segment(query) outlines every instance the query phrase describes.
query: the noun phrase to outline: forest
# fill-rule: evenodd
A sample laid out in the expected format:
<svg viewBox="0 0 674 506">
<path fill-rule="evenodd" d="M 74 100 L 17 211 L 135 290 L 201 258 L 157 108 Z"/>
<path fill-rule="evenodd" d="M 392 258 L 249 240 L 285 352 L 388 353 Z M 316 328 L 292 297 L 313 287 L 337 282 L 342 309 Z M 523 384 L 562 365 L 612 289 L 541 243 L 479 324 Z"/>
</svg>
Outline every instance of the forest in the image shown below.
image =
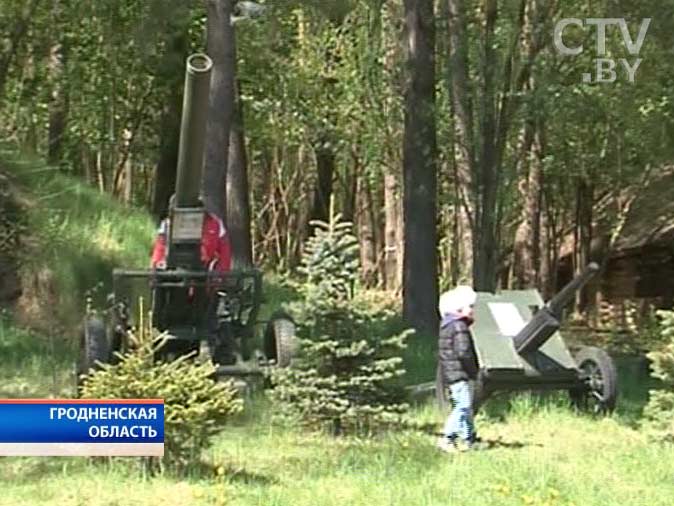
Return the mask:
<svg viewBox="0 0 674 506">
<path fill-rule="evenodd" d="M 225 73 L 220 81 L 220 136 L 229 135 L 229 151 L 209 152 L 206 166 L 227 164 L 217 177 L 226 180 L 226 195 L 219 195 L 238 261 L 283 270 L 296 268 L 313 219 L 326 219 L 331 198 L 344 218 L 355 224 L 361 252 L 363 284 L 405 294 L 405 312 L 415 323 L 432 328 L 434 305 L 414 301 L 460 281 L 469 281 L 478 289 L 537 287 L 549 295 L 561 284 L 558 279 L 596 259 L 605 264 L 615 251 L 635 199 L 650 181 L 658 179 L 672 157 L 672 33 L 667 24 L 674 7 L 666 2 L 521 0 L 495 1 L 276 0 L 262 3 L 256 10 L 244 2 L 123 1 L 3 0 L 0 63 L 1 126 L 3 139 L 39 154 L 55 166 L 129 206 L 146 207 L 159 220 L 174 186 L 185 57 L 226 39 L 226 50 L 210 50 Z M 585 82 L 605 55 L 617 62 L 613 82 Z M 581 20 L 563 29 L 563 46 L 585 49 L 566 55 L 555 41 L 555 23 L 562 18 Z M 208 25 L 209 9 L 234 18 L 234 24 Z M 602 28 L 582 22 L 587 18 L 625 19 L 624 28 L 616 23 Z M 639 64 L 631 82 L 620 61 Z"/>
<path fill-rule="evenodd" d="M 478 504 L 554 506 L 640 504 L 669 505 L 673 495 L 674 323 L 674 0 L 0 0 L 0 399 L 0 411 L 14 400 L 162 399 L 167 409 L 161 459 L 7 457 L 0 464 L 0 481 L 7 484 L 0 505 L 253 504 Z M 478 370 L 466 390 L 484 451 L 443 455 L 433 443 L 456 398 L 444 373 L 437 327 L 447 316 L 438 299 L 458 284 L 475 288 L 467 334 Z M 179 231 L 171 198 L 185 181 L 199 188 L 199 219 L 223 219 L 232 254 L 232 272 L 204 274 L 203 249 L 192 249 L 196 275 L 169 254 L 169 268 L 154 268 L 154 250 L 169 217 Z M 212 63 L 203 136 L 182 121 L 190 107 L 186 63 L 192 55 L 208 55 Z M 122 301 L 116 283 L 121 268 L 137 273 L 152 266 L 145 276 L 151 297 Z M 561 304 L 543 306 L 588 265 L 599 274 Z M 185 142 L 203 141 L 203 165 L 179 175 Z M 534 338 L 519 339 L 533 319 L 541 323 Z M 6 422 L 0 412 L 0 455 L 5 450 Z M 223 335 L 234 343 L 227 351 L 218 348 Z M 163 279 L 180 291 L 160 292 Z"/>
</svg>

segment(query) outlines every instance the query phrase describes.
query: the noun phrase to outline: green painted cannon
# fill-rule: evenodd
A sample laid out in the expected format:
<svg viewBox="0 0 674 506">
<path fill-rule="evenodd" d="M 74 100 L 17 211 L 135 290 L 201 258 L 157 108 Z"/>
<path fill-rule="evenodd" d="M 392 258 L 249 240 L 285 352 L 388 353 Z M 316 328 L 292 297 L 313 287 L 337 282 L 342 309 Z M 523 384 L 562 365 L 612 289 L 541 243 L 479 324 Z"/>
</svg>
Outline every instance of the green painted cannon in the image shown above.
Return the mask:
<svg viewBox="0 0 674 506">
<path fill-rule="evenodd" d="M 115 361 L 115 352 L 125 351 L 130 345 L 130 334 L 144 316 L 138 308 L 138 294 L 144 294 L 152 326 L 168 336 L 167 342 L 159 352 L 159 358 L 171 360 L 181 355 L 207 353 L 218 366 L 218 374 L 224 376 L 247 376 L 261 374 L 267 366 L 288 366 L 296 349 L 293 321 L 279 311 L 266 322 L 257 321 L 262 300 L 262 275 L 258 269 L 250 269 L 221 272 L 203 264 L 201 252 L 206 211 L 200 197 L 212 63 L 207 55 L 197 54 L 189 57 L 187 63 L 175 193 L 169 206 L 169 215 L 164 232 L 166 250 L 165 267 L 148 270 L 133 270 L 115 269 L 113 273 L 113 292 L 108 299 L 110 305 L 100 316 L 86 315 L 80 342 L 80 355 L 78 363 L 78 379 L 100 363 Z M 263 350 L 251 348 L 258 323 L 267 323 L 263 336 Z"/>
<path fill-rule="evenodd" d="M 475 322 L 471 329 L 479 367 L 479 375 L 474 388 L 476 407 L 496 392 L 524 390 L 565 390 L 569 392 L 572 400 L 578 407 L 597 412 L 610 412 L 615 408 L 617 393 L 617 380 L 616 369 L 612 359 L 604 350 L 593 347 L 584 347 L 572 354 L 559 331 L 564 309 L 573 299 L 575 295 L 599 270 L 599 265 L 592 263 L 558 294 L 546 304 L 536 290 L 504 291 L 497 293 L 479 293 L 475 308 Z M 438 370 L 435 388 L 438 403 L 444 408 L 447 402 L 447 388 Z"/>
</svg>

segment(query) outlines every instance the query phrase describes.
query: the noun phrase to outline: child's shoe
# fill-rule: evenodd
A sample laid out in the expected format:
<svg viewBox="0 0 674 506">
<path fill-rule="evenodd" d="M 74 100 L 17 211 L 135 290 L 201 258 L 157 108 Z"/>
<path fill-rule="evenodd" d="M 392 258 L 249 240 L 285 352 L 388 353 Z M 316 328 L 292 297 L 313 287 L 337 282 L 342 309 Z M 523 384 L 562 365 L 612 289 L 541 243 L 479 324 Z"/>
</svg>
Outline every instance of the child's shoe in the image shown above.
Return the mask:
<svg viewBox="0 0 674 506">
<path fill-rule="evenodd" d="M 436 446 L 440 451 L 447 453 L 454 453 L 458 451 L 455 438 L 445 436 L 441 436 L 437 441 Z"/>
</svg>

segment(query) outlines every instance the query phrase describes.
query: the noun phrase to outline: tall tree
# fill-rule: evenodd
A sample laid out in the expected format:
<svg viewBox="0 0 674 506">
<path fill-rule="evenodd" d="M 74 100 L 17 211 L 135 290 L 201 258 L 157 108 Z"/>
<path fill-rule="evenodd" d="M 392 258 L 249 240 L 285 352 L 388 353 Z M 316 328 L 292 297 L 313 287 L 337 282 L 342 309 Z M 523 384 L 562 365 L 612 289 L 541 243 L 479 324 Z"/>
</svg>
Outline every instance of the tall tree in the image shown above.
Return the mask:
<svg viewBox="0 0 674 506">
<path fill-rule="evenodd" d="M 231 127 L 234 108 L 234 84 L 235 62 L 234 31 L 232 23 L 233 0 L 207 0 L 207 41 L 208 51 L 213 63 L 204 167 L 203 185 L 204 205 L 208 211 L 226 219 L 226 185 Z"/>
<path fill-rule="evenodd" d="M 235 101 L 234 114 L 231 129 L 227 176 L 226 207 L 227 225 L 231 240 L 234 265 L 243 267 L 252 265 L 251 217 L 248 174 L 248 162 L 246 148 L 244 125 L 244 117 L 238 84 L 235 93 Z"/>
<path fill-rule="evenodd" d="M 403 202 L 404 214 L 404 253 L 403 310 L 405 319 L 418 331 L 434 335 L 437 330 L 437 301 L 438 295 L 437 262 L 436 200 L 437 186 L 436 161 L 435 84 L 435 33 L 434 0 L 405 0 L 405 26 L 407 46 L 407 84 L 405 92 L 405 124 L 403 148 L 404 194 Z"/>
<path fill-rule="evenodd" d="M 544 114 L 545 102 L 539 98 L 535 73 L 533 69 L 523 91 L 528 98 L 524 112 L 525 118 L 521 129 L 516 152 L 516 174 L 519 179 L 518 187 L 522 200 L 519 224 L 516 231 L 513 252 L 513 269 L 514 287 L 520 289 L 539 287 L 541 263 L 540 246 L 543 181 L 544 135 Z M 521 40 L 522 53 L 526 59 L 534 58 L 540 34 L 536 21 L 542 0 L 534 0 L 526 2 Z"/>
<path fill-rule="evenodd" d="M 53 4 L 53 13 L 54 33 L 59 35 L 54 35 L 50 45 L 47 65 L 48 69 L 48 78 L 50 85 L 51 99 L 49 103 L 49 116 L 47 160 L 52 165 L 57 165 L 62 161 L 64 139 L 67 125 L 67 106 L 68 100 L 67 93 L 68 89 L 64 81 L 64 75 L 65 59 L 67 55 L 67 50 L 64 26 L 64 9 L 61 0 L 55 0 Z"/>
<path fill-rule="evenodd" d="M 159 155 L 154 183 L 153 198 L 151 205 L 151 211 L 157 222 L 167 214 L 169 198 L 174 191 L 176 182 L 176 172 L 178 160 L 178 150 L 180 133 L 181 111 L 183 99 L 183 86 L 185 67 L 185 61 L 188 51 L 188 38 L 185 32 L 181 31 L 171 38 L 168 49 L 160 69 L 163 78 L 169 84 L 168 89 L 170 93 L 163 104 L 160 119 L 160 130 Z"/>
<path fill-rule="evenodd" d="M 455 257 L 455 276 L 472 278 L 473 268 L 474 232 L 473 174 L 475 167 L 474 129 L 469 73 L 468 35 L 465 8 L 463 0 L 448 0 L 448 20 L 449 42 L 448 82 L 454 118 L 454 159 L 456 190 L 455 209 L 456 250 Z"/>
</svg>

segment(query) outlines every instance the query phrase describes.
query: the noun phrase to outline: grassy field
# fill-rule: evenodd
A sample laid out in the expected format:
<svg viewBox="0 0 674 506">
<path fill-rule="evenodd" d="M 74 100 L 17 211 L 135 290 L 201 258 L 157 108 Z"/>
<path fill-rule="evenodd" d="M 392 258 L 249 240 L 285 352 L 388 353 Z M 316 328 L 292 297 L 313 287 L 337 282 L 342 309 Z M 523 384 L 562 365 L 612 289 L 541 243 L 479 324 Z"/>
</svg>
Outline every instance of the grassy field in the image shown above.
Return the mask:
<svg viewBox="0 0 674 506">
<path fill-rule="evenodd" d="M 478 453 L 449 456 L 436 452 L 431 435 L 416 433 L 391 434 L 372 440 L 334 439 L 318 435 L 309 435 L 274 426 L 258 405 L 257 414 L 228 427 L 205 457 L 206 463 L 185 479 L 166 476 L 145 479 L 131 462 L 97 463 L 83 459 L 4 459 L 0 465 L 0 478 L 4 484 L 0 504 L 112 505 L 160 504 L 167 505 L 202 505 L 225 504 L 258 505 L 448 505 L 670 505 L 674 492 L 674 450 L 647 444 L 640 434 L 615 418 L 592 420 L 555 405 L 533 407 L 525 400 L 514 402 L 504 419 L 482 417 L 479 421 L 483 438 L 493 447 Z M 439 418 L 430 406 L 418 409 L 416 416 L 429 420 Z"/>
<path fill-rule="evenodd" d="M 0 461 L 0 480 L 4 484 L 0 505 L 118 506 L 159 504 L 172 505 L 438 505 L 670 505 L 674 496 L 674 449 L 649 443 L 638 430 L 639 415 L 647 397 L 648 375 L 625 362 L 621 363 L 623 396 L 617 412 L 610 418 L 597 419 L 570 411 L 563 396 L 543 398 L 528 396 L 494 399 L 478 417 L 478 427 L 489 448 L 472 454 L 444 455 L 434 448 L 435 436 L 427 433 L 402 431 L 370 439 L 335 438 L 308 434 L 275 424 L 269 405 L 261 398 L 250 401 L 244 414 L 227 427 L 204 457 L 203 465 L 190 471 L 188 477 L 144 477 L 137 462 L 130 460 L 98 461 L 74 458 L 5 458 Z M 48 350 L 49 342 L 36 334 L 22 333 L 5 323 L 0 328 L 0 376 L 2 397 L 71 396 L 73 379 L 70 354 L 66 351 L 52 354 L 34 350 Z M 429 403 L 414 407 L 414 418 L 440 426 L 443 416 Z M 410 352 L 415 356 L 425 355 L 420 347 Z"/>
</svg>

